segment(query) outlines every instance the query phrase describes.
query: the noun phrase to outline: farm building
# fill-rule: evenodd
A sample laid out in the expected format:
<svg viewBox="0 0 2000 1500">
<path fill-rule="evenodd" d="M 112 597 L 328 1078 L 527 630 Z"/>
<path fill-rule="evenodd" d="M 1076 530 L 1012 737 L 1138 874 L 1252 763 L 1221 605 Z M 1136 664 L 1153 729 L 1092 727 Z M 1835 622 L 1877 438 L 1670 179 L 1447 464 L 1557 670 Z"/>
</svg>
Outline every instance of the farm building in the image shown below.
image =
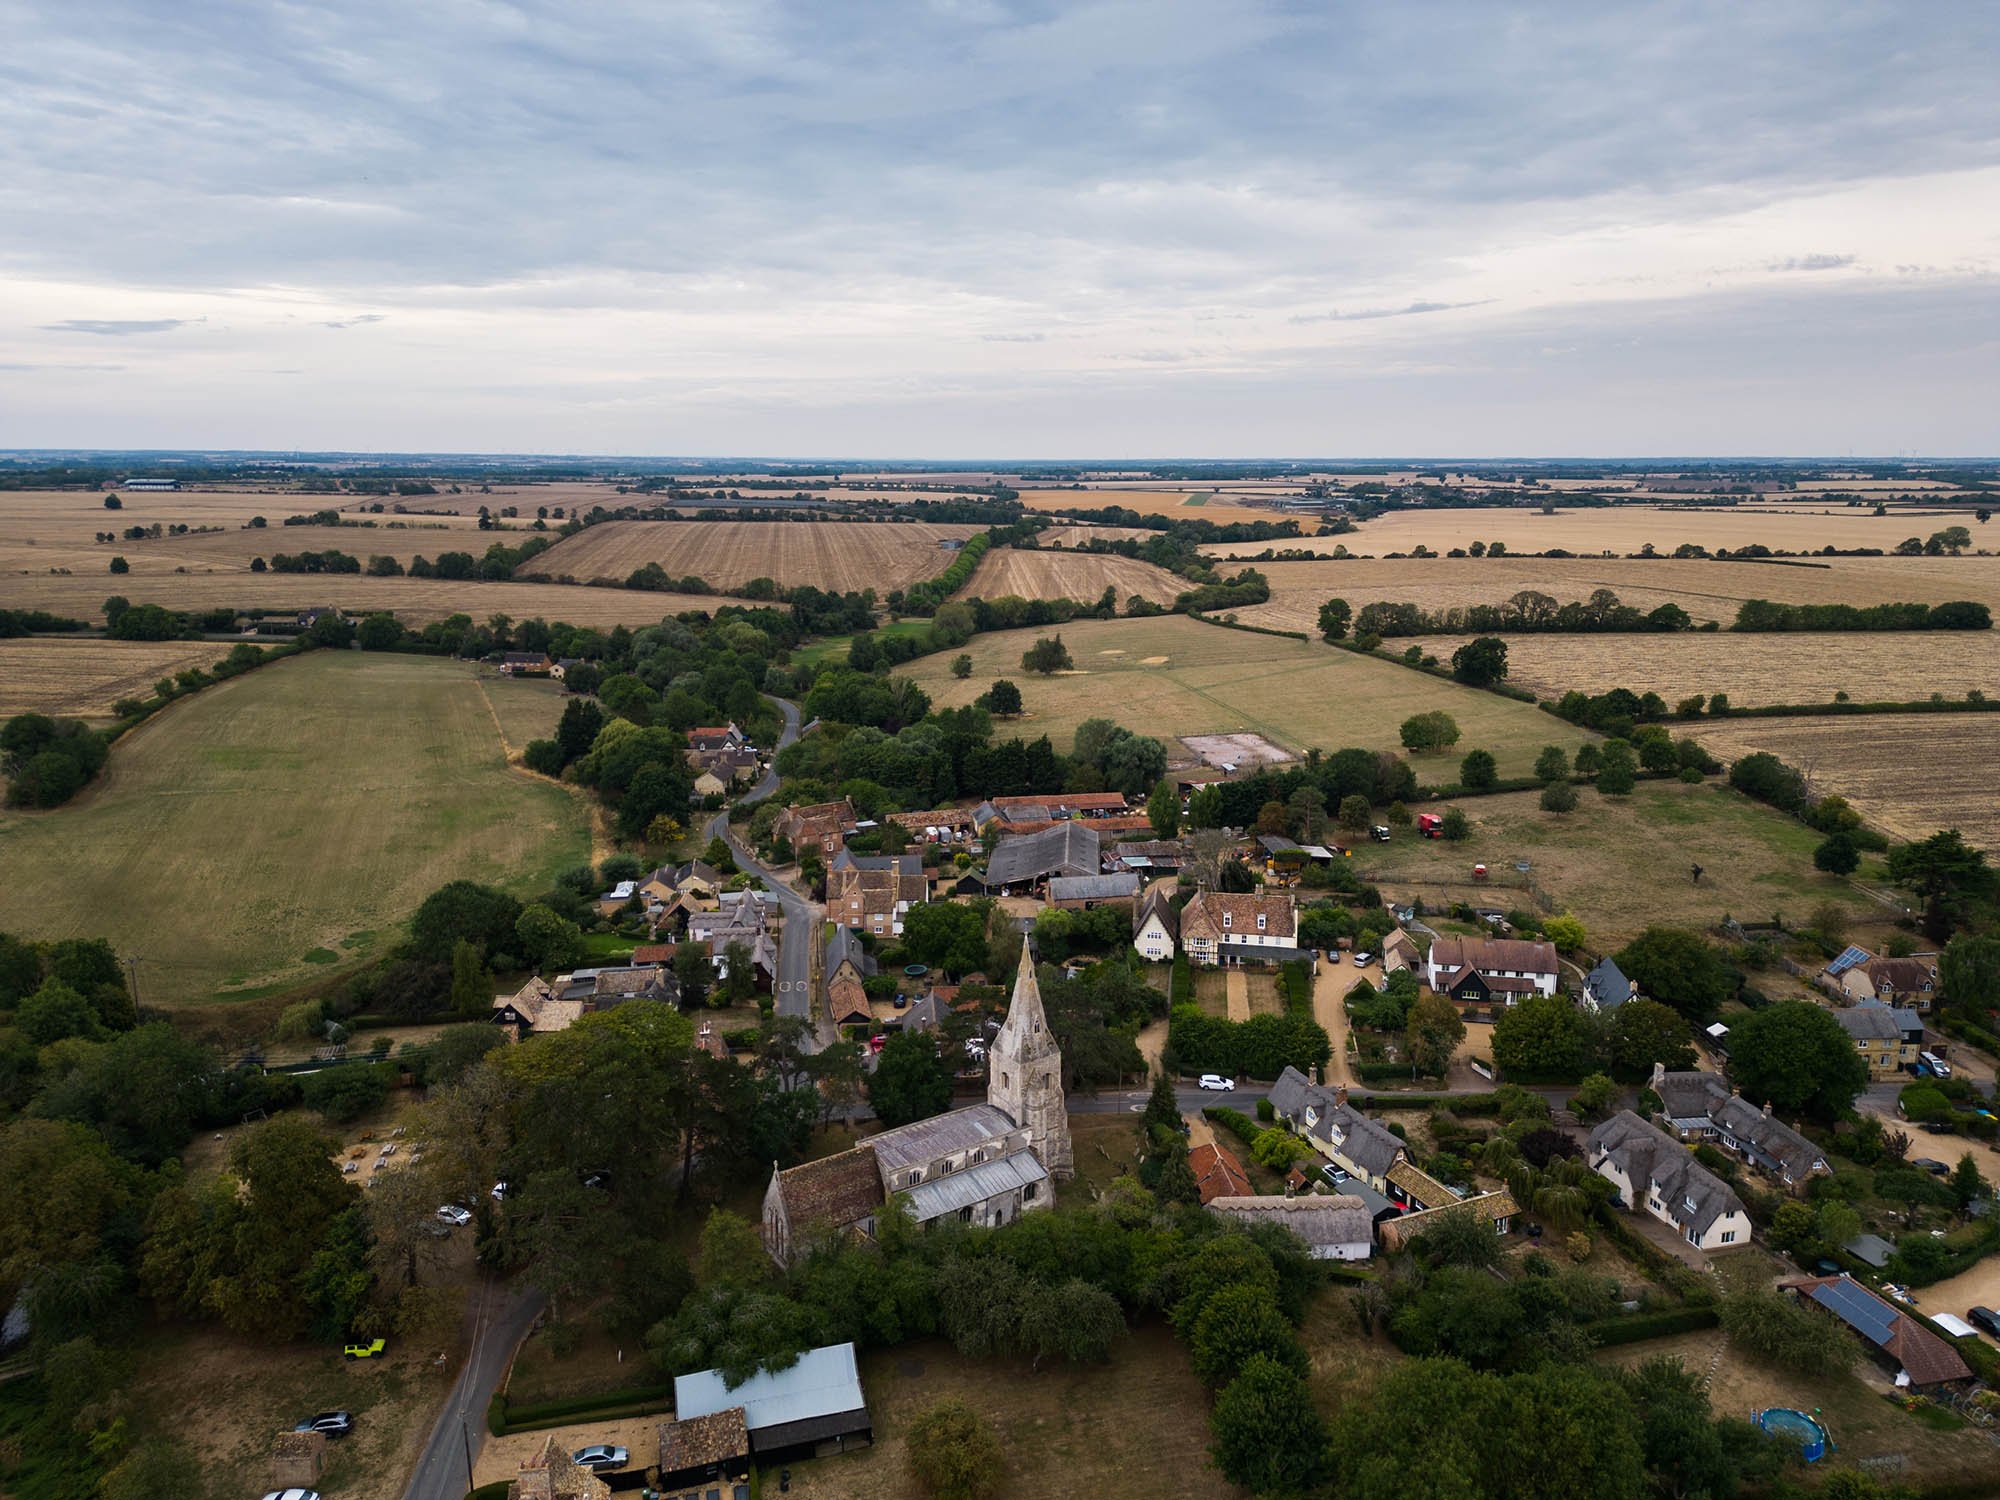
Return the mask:
<svg viewBox="0 0 2000 1500">
<path fill-rule="evenodd" d="M 1896 1387 L 1922 1391 L 1971 1380 L 1973 1373 L 1959 1353 L 1916 1319 L 1843 1274 L 1781 1281 L 1779 1286 L 1837 1318 L 1861 1336 L 1885 1367 L 1894 1370 Z"/>
<path fill-rule="evenodd" d="M 1143 887 L 1142 879 L 1136 872 L 1078 876 L 1058 876 L 1049 880 L 1047 898 L 1050 905 L 1068 910 L 1087 910 L 1106 902 L 1131 901 Z"/>
<path fill-rule="evenodd" d="M 845 838 L 859 827 L 860 819 L 850 799 L 843 798 L 833 803 L 787 807 L 773 823 L 773 834 L 791 845 L 795 852 L 814 846 L 829 858 L 844 846 Z"/>
<path fill-rule="evenodd" d="M 1003 837 L 990 858 L 983 882 L 989 891 L 1011 894 L 1027 894 L 1053 877 L 1095 876 L 1101 869 L 1099 833 L 1083 821 L 1063 821 L 1038 833 Z"/>
<path fill-rule="evenodd" d="M 739 1405 L 697 1416 L 690 1416 L 663 1424 L 660 1431 L 657 1484 L 665 1492 L 700 1488 L 709 1484 L 748 1478 L 750 1467 L 750 1442 L 745 1408 Z"/>
<path fill-rule="evenodd" d="M 872 1424 L 859 1378 L 855 1347 L 851 1342 L 808 1350 L 783 1371 L 762 1370 L 732 1388 L 720 1370 L 705 1370 L 675 1378 L 675 1410 L 679 1425 L 736 1409 L 741 1412 L 749 1453 L 762 1465 L 838 1452 L 873 1440 Z"/>
</svg>

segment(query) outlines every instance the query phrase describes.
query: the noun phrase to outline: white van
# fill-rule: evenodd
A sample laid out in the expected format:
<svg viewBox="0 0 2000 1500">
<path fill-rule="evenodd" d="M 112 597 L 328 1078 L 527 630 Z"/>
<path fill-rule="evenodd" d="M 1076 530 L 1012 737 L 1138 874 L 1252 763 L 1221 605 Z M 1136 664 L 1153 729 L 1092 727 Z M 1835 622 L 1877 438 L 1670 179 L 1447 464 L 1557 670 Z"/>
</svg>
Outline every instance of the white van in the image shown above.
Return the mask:
<svg viewBox="0 0 2000 1500">
<path fill-rule="evenodd" d="M 1948 1063 L 1931 1051 L 1926 1050 L 1920 1053 L 1920 1060 L 1931 1069 L 1934 1074 L 1941 1078 L 1949 1078 L 1952 1074 L 1952 1069 Z"/>
</svg>

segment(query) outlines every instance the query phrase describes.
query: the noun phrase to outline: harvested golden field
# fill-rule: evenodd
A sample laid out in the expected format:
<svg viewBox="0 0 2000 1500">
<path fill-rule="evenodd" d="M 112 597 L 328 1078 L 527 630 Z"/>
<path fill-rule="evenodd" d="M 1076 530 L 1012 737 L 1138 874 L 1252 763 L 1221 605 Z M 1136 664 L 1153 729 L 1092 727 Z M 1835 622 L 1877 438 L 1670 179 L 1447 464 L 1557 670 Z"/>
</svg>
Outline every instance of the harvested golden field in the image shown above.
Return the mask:
<svg viewBox="0 0 2000 1500">
<path fill-rule="evenodd" d="M 1816 792 L 1843 795 L 1876 827 L 1900 839 L 1921 839 L 1944 827 L 1958 827 L 1972 843 L 2000 853 L 2000 805 L 1992 791 L 2000 775 L 2000 722 L 1986 713 L 1791 718 L 1702 722 L 1695 735 L 1716 756 L 1730 761 L 1759 751 L 1773 754 L 1807 774 Z"/>
<path fill-rule="evenodd" d="M 1502 603 L 1519 590 L 1536 590 L 1564 602 L 1585 600 L 1600 587 L 1612 590 L 1623 603 L 1644 610 L 1675 602 L 1697 621 L 1732 623 L 1743 600 L 1758 598 L 1788 603 L 1839 602 L 1861 605 L 1908 600 L 1934 604 L 1959 599 L 1983 602 L 2000 614 L 2000 558 L 1832 558 L 1826 567 L 1778 563 L 1659 559 L 1447 558 L 1256 562 L 1271 583 L 1271 601 L 1236 612 L 1244 623 L 1314 633 L 1320 604 L 1338 595 L 1357 608 L 1375 601 L 1411 602 L 1428 609 Z"/>
<path fill-rule="evenodd" d="M 1164 606 L 1192 585 L 1154 565 L 1114 554 L 1071 553 L 1001 548 L 988 552 L 963 590 L 965 596 L 991 599 L 1011 595 L 1027 598 L 1067 598 L 1094 604 L 1107 586 L 1115 591 L 1120 609 L 1135 594 Z"/>
<path fill-rule="evenodd" d="M 1283 519 L 1280 513 L 1268 507 L 1245 504 L 1243 494 L 1224 494 L 1208 488 L 1130 490 L 1094 487 L 1088 490 L 1023 488 L 1020 493 L 1024 506 L 1042 512 L 1091 511 L 1116 505 L 1142 514 L 1167 516 L 1179 520 L 1205 520 L 1220 524 L 1243 521 Z M 1302 521 L 1301 530 L 1314 530 L 1312 521 Z"/>
<path fill-rule="evenodd" d="M 1463 737 L 1451 753 L 1411 757 L 1420 782 L 1455 782 L 1461 757 L 1475 747 L 1493 752 L 1503 776 L 1526 775 L 1541 747 L 1554 742 L 1570 750 L 1592 736 L 1528 705 L 1318 643 L 1303 643 L 1203 624 L 1181 615 L 1152 618 L 1070 622 L 1057 630 L 1027 629 L 981 634 L 961 648 L 974 661 L 970 679 L 959 680 L 950 673 L 951 651 L 918 658 L 897 671 L 914 679 L 939 707 L 964 707 L 1003 677 L 1020 686 L 1026 714 L 999 727 L 1004 735 L 1048 735 L 1058 750 L 1068 751 L 1079 722 L 1109 715 L 1136 733 L 1160 737 L 1175 763 L 1192 764 L 1196 756 L 1172 743 L 1179 736 L 1257 733 L 1298 755 L 1313 746 L 1329 751 L 1350 746 L 1401 752 L 1399 725 L 1414 713 L 1440 708 L 1454 716 Z M 1059 633 L 1072 655 L 1076 670 L 1043 678 L 1021 670 L 1021 655 L 1038 637 Z"/>
<path fill-rule="evenodd" d="M 0 719 L 30 711 L 58 717 L 110 718 L 115 701 L 126 697 L 149 698 L 156 680 L 190 667 L 208 669 L 227 656 L 229 646 L 213 642 L 135 642 L 44 637 L 0 640 Z"/>
<path fill-rule="evenodd" d="M 482 621 L 494 613 L 603 627 L 659 623 L 662 618 L 690 610 L 711 611 L 733 601 L 728 598 L 526 582 L 482 582 L 368 577 L 361 575 L 286 575 L 237 572 L 134 574 L 43 575 L 0 579 L 0 595 L 11 608 L 43 610 L 88 622 L 101 622 L 103 600 L 112 595 L 187 611 L 221 608 L 288 610 L 331 604 L 351 613 L 392 611 L 407 624 L 420 624 L 462 612 Z"/>
<path fill-rule="evenodd" d="M 1866 508 L 1830 503 L 1816 507 L 1800 504 L 1704 508 L 1640 505 L 1560 509 L 1552 516 L 1528 506 L 1395 511 L 1360 524 L 1356 533 L 1317 537 L 1305 545 L 1327 552 L 1342 544 L 1352 554 L 1379 557 L 1424 545 L 1440 553 L 1477 542 L 1503 542 L 1509 550 L 1525 552 L 1561 549 L 1577 553 L 1635 554 L 1648 544 L 1664 554 L 1687 542 L 1714 550 L 1755 544 L 1801 552 L 1825 547 L 1878 547 L 1887 552 L 1912 535 L 1922 538 L 1951 525 L 1965 525 L 1974 533 L 1974 545 L 2000 548 L 2000 534 L 1981 527 L 1963 511 L 1900 507 L 1879 518 Z M 1208 550 L 1219 556 L 1254 554 L 1268 544 L 1222 544 Z"/>
<path fill-rule="evenodd" d="M 962 541 L 984 529 L 973 525 L 939 525 L 915 522 L 729 522 L 616 521 L 590 527 L 535 558 L 522 571 L 522 576 L 622 581 L 635 570 L 655 562 L 672 577 L 698 576 L 720 590 L 738 588 L 756 578 L 770 578 L 783 587 L 811 585 L 834 593 L 874 589 L 879 596 L 944 572 L 957 553 L 942 546 L 945 541 Z"/>
<path fill-rule="evenodd" d="M 501 731 L 503 717 L 519 732 L 552 730 L 562 705 L 543 685 L 518 684 L 464 662 L 321 650 L 231 679 L 172 706 L 117 742 L 100 780 L 63 808 L 0 815 L 0 929 L 35 938 L 102 936 L 141 961 L 140 989 L 147 1004 L 174 1006 L 255 997 L 381 950 L 424 897 L 452 879 L 472 879 L 528 895 L 591 854 L 586 808 L 572 792 L 511 766 Z"/>
<path fill-rule="evenodd" d="M 2000 701 L 2000 632 L 1730 633 L 1563 635 L 1507 635 L 1511 682 L 1551 699 L 1572 688 L 1595 694 L 1620 685 L 1640 694 L 1652 690 L 1671 702 L 1691 695 L 1724 692 L 1738 707 L 1827 702 L 1843 691 L 1854 701 L 1910 701 L 1938 694 L 1957 699 L 1974 689 Z M 1410 642 L 1445 661 L 1469 637 L 1421 637 Z M 2000 722 L 1990 731 L 2000 741 Z"/>
</svg>

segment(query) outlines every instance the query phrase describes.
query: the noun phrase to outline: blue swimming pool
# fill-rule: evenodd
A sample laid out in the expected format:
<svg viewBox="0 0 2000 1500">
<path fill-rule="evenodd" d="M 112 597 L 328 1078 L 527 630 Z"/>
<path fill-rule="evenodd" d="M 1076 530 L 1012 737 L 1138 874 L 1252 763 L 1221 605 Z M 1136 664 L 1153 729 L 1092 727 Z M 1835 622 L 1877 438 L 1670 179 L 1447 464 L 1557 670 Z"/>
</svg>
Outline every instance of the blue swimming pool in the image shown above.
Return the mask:
<svg viewBox="0 0 2000 1500">
<path fill-rule="evenodd" d="M 1828 1447 L 1827 1431 L 1811 1416 L 1795 1409 L 1776 1408 L 1763 1411 L 1757 1416 L 1757 1423 L 1766 1432 L 1774 1436 L 1788 1439 L 1798 1444 L 1804 1461 L 1811 1463 L 1824 1456 Z"/>
</svg>

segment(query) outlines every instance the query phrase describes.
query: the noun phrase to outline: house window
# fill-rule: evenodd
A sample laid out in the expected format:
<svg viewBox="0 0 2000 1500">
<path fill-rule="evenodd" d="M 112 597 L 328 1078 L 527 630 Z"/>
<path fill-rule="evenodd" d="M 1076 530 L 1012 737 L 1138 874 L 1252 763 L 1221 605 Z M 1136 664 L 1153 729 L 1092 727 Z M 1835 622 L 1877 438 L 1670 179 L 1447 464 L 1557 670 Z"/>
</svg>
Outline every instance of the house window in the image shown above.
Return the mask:
<svg viewBox="0 0 2000 1500">
<path fill-rule="evenodd" d="M 1691 1196 L 1684 1197 L 1684 1207 L 1685 1211 L 1692 1213 L 1696 1211 L 1696 1205 Z"/>
<path fill-rule="evenodd" d="M 1721 1236 L 1721 1243 L 1726 1244 L 1733 1243 L 1737 1237 L 1737 1231 L 1725 1231 Z"/>
<path fill-rule="evenodd" d="M 1038 1184 L 1030 1183 L 1023 1188 L 1023 1202 L 1032 1202 L 1037 1198 Z"/>
<path fill-rule="evenodd" d="M 1259 913 L 1257 917 L 1257 928 L 1259 932 L 1265 931 L 1267 920 L 1265 914 Z"/>
<path fill-rule="evenodd" d="M 1232 927 L 1232 914 L 1225 911 L 1222 915 L 1222 927 L 1226 930 Z"/>
</svg>

